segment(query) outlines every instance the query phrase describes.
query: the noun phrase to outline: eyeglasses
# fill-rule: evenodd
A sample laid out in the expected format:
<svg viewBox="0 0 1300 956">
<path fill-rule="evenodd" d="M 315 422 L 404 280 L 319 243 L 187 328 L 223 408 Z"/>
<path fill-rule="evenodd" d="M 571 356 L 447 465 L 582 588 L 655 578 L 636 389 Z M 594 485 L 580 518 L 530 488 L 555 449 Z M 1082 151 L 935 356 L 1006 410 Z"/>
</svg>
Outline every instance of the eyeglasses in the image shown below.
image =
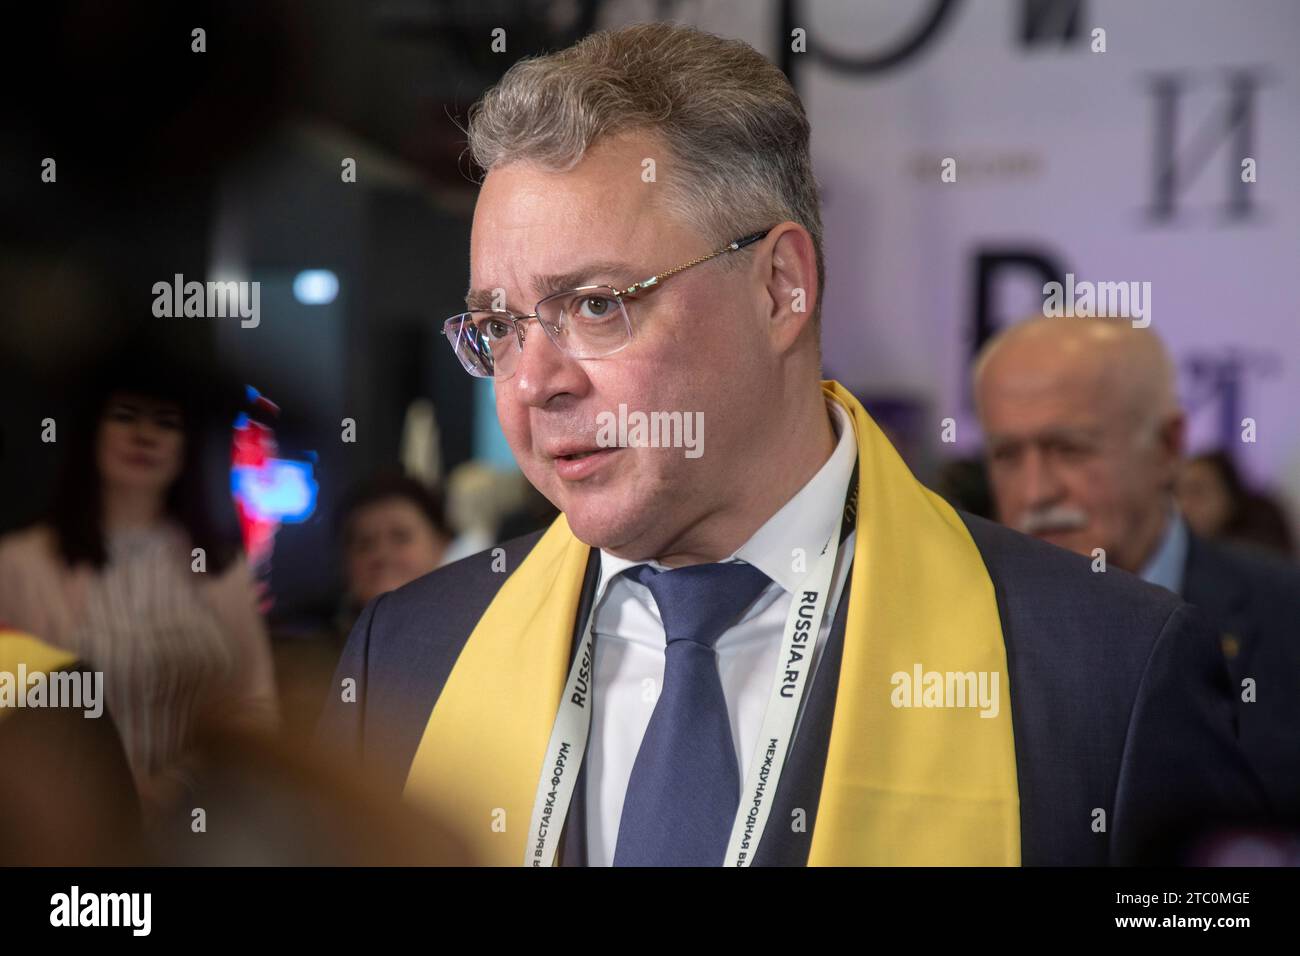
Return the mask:
<svg viewBox="0 0 1300 956">
<path fill-rule="evenodd" d="M 534 312 L 523 316 L 506 310 L 472 310 L 452 316 L 444 322 L 443 331 L 462 365 L 471 376 L 504 381 L 514 374 L 525 343 L 525 324 L 535 318 L 550 340 L 563 353 L 577 359 L 603 358 L 622 350 L 632 341 L 633 333 L 624 300 L 661 285 L 667 278 L 722 254 L 736 251 L 763 239 L 775 226 L 761 231 L 734 241 L 722 248 L 619 290 L 608 285 L 591 285 L 549 295 L 536 304 Z"/>
</svg>

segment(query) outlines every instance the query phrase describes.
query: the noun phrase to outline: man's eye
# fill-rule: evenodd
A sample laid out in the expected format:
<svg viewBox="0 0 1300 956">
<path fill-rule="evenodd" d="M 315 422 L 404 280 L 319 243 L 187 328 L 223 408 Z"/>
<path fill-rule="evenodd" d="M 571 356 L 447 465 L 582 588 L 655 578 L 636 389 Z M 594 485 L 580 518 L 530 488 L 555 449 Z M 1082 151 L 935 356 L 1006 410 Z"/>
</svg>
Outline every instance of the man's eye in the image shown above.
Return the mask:
<svg viewBox="0 0 1300 956">
<path fill-rule="evenodd" d="M 608 318 L 617 312 L 617 302 L 611 298 L 604 296 L 592 296 L 588 295 L 576 300 L 571 314 L 578 320 L 589 321 L 597 321 Z"/>
<path fill-rule="evenodd" d="M 478 324 L 479 334 L 490 342 L 498 341 L 510 335 L 511 329 L 510 324 L 499 319 L 493 318 L 488 318 Z"/>
<path fill-rule="evenodd" d="M 1054 448 L 1055 453 L 1064 459 L 1071 460 L 1077 460 L 1086 457 L 1089 453 L 1089 449 L 1083 445 L 1068 443 L 1058 443 Z"/>
</svg>

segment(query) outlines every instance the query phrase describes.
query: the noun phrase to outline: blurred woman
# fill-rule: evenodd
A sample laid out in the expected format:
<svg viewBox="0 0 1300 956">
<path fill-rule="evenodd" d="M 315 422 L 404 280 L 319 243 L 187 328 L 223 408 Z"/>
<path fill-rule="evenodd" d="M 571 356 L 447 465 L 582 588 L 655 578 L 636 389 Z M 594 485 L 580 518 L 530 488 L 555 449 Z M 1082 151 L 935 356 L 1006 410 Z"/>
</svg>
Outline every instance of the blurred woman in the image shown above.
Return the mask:
<svg viewBox="0 0 1300 956">
<path fill-rule="evenodd" d="M 139 356 L 110 364 L 88 392 L 78 421 L 58 422 L 57 438 L 71 444 L 51 513 L 45 521 L 0 539 L 0 619 L 69 651 L 104 676 L 105 697 L 117 724 L 147 820 L 175 805 L 186 793 L 191 745 L 204 729 L 267 731 L 277 722 L 272 661 L 227 486 L 210 496 L 203 467 L 205 399 L 193 390 L 195 378 L 168 364 Z"/>
<path fill-rule="evenodd" d="M 1224 540 L 1243 545 L 1270 550 L 1292 558 L 1295 552 L 1286 512 L 1268 496 L 1252 492 L 1246 487 L 1230 457 L 1221 451 L 1198 455 L 1188 460 L 1183 467 L 1176 489 L 1179 508 L 1194 533 L 1206 538 Z"/>
</svg>

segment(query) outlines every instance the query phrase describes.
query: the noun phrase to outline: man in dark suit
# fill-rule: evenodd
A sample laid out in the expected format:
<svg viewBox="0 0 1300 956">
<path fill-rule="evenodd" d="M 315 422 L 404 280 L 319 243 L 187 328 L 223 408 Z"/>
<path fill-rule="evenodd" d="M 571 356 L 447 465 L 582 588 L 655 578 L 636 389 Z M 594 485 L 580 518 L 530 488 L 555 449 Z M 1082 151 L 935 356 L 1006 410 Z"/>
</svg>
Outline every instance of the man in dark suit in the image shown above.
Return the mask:
<svg viewBox="0 0 1300 956">
<path fill-rule="evenodd" d="M 1156 334 L 1121 319 L 1033 319 L 1010 328 L 987 344 L 976 365 L 975 389 L 987 447 L 990 483 L 1002 522 L 1135 574 L 1180 595 L 1204 612 L 1217 631 L 1230 677 L 1240 742 L 1277 808 L 1288 816 L 1300 815 L 1300 569 L 1267 555 L 1206 540 L 1193 534 L 1174 506 L 1173 487 L 1183 454 L 1185 422 L 1178 400 L 1172 362 Z"/>
<path fill-rule="evenodd" d="M 1300 823 L 1300 569 L 1264 551 L 1213 542 L 1190 533 L 1180 596 L 1203 611 L 1219 632 L 1234 691 L 1240 743 L 1281 813 Z"/>
<path fill-rule="evenodd" d="M 570 50 L 517 64 L 474 110 L 470 146 L 486 174 L 472 232 L 470 310 L 447 319 L 445 334 L 469 374 L 494 378 L 498 417 L 523 473 L 562 513 L 550 528 L 448 566 L 369 603 L 351 634 L 319 732 L 377 778 L 438 813 L 484 862 L 512 865 L 1097 864 L 1173 858 L 1200 831 L 1254 816 L 1262 795 L 1234 741 L 1226 675 L 1213 632 L 1178 598 L 1122 572 L 1095 575 L 1086 560 L 952 509 L 919 484 L 851 393 L 820 376 L 821 223 L 803 108 L 784 76 L 749 46 L 667 23 L 592 35 Z"/>
</svg>

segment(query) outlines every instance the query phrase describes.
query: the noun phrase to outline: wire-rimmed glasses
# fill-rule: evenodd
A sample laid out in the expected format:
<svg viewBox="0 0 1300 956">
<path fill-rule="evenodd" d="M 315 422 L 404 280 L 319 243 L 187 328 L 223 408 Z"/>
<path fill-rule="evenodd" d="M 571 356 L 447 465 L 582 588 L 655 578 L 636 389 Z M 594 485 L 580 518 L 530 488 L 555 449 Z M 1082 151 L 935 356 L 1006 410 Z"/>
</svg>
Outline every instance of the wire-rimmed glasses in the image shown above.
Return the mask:
<svg viewBox="0 0 1300 956">
<path fill-rule="evenodd" d="M 472 310 L 453 315 L 444 322 L 443 331 L 462 365 L 472 376 L 502 381 L 513 375 L 524 347 L 526 322 L 536 319 L 554 346 L 575 359 L 603 358 L 621 350 L 631 343 L 634 335 L 624 300 L 660 285 L 666 278 L 725 253 L 736 251 L 764 238 L 773 227 L 731 242 L 722 248 L 619 290 L 609 285 L 590 285 L 548 295 L 537 303 L 532 314 L 522 315 L 505 310 Z"/>
</svg>

